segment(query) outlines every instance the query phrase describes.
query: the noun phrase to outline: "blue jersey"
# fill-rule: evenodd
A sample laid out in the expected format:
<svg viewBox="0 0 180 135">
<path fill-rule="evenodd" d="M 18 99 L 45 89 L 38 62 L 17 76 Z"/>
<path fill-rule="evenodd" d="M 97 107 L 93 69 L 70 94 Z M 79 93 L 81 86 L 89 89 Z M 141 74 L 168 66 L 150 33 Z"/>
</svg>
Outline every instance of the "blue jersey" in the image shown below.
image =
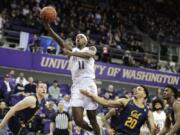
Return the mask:
<svg viewBox="0 0 180 135">
<path fill-rule="evenodd" d="M 120 132 L 124 134 L 131 135 L 139 135 L 141 126 L 144 124 L 147 119 L 148 111 L 147 107 L 141 108 L 135 105 L 133 101 L 131 99 L 121 112 L 120 115 Z"/>
</svg>

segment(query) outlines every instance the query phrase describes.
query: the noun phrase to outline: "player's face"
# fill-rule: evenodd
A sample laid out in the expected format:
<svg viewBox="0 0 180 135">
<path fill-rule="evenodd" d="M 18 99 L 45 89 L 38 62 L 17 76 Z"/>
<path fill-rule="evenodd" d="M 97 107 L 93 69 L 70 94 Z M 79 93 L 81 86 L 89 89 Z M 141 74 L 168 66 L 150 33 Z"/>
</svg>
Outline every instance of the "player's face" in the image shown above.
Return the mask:
<svg viewBox="0 0 180 135">
<path fill-rule="evenodd" d="M 135 98 L 145 98 L 146 95 L 144 91 L 144 88 L 140 86 L 139 86 L 135 88 L 133 92 Z"/>
<path fill-rule="evenodd" d="M 87 43 L 86 39 L 81 35 L 78 34 L 76 37 L 76 45 L 79 47 L 85 46 Z"/>
<path fill-rule="evenodd" d="M 44 97 L 46 95 L 47 89 L 47 85 L 43 83 L 39 83 L 41 84 L 38 84 L 37 89 L 37 93 L 42 97 Z"/>
<path fill-rule="evenodd" d="M 172 95 L 173 93 L 171 89 L 169 88 L 165 88 L 163 92 L 163 98 L 165 99 L 169 99 Z"/>
</svg>

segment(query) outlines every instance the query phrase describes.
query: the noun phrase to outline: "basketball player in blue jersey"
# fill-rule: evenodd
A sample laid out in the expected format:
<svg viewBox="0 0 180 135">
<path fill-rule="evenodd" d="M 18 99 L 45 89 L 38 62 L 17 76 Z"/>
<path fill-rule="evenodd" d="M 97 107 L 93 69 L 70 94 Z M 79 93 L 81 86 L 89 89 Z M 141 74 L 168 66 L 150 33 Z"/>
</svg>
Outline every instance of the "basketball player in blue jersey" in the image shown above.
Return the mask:
<svg viewBox="0 0 180 135">
<path fill-rule="evenodd" d="M 42 100 L 46 94 L 47 88 L 46 84 L 39 82 L 36 87 L 36 94 L 31 96 L 26 97 L 22 100 L 12 107 L 11 108 L 8 112 L 3 119 L 0 124 L 0 128 L 3 128 L 8 122 L 8 125 L 11 131 L 15 135 L 27 135 L 29 131 L 28 130 L 27 126 L 32 119 L 33 119 L 35 114 L 39 108 L 39 105 Z"/>
<path fill-rule="evenodd" d="M 72 78 L 73 83 L 71 89 L 71 102 L 73 119 L 78 126 L 89 131 L 93 131 L 95 135 L 100 135 L 100 130 L 96 117 L 96 110 L 98 106 L 98 104 L 87 97 L 80 93 L 80 89 L 86 88 L 87 90 L 92 92 L 96 94 L 97 96 L 97 87 L 94 80 L 95 78 L 95 64 L 94 66 L 95 61 L 94 58 L 96 54 L 96 48 L 95 46 L 87 47 L 87 43 L 88 43 L 87 37 L 83 34 L 77 34 L 75 44 L 76 42 L 76 47 L 73 47 L 64 42 L 64 41 L 60 36 L 56 34 L 47 22 L 46 18 L 42 18 L 43 22 L 44 20 L 44 25 L 46 29 L 49 33 L 59 44 L 63 50 L 64 54 L 68 56 L 69 58 L 69 68 L 71 72 Z M 87 115 L 92 126 L 92 127 L 86 122 L 83 119 L 83 113 L 85 109 L 87 111 Z"/>
<path fill-rule="evenodd" d="M 159 135 L 180 135 L 180 100 L 178 91 L 174 86 L 170 85 L 169 85 L 167 86 L 166 86 L 163 93 L 163 98 L 168 101 L 167 102 L 169 106 L 169 113 L 167 115 L 164 128 L 162 130 Z"/>
<path fill-rule="evenodd" d="M 122 108 L 122 110 L 119 117 L 119 128 L 120 132 L 119 135 L 139 135 L 141 126 L 147 121 L 151 134 L 152 135 L 154 135 L 156 130 L 155 129 L 153 116 L 151 111 L 149 111 L 147 107 L 144 105 L 145 101 L 148 96 L 148 92 L 147 88 L 141 85 L 138 85 L 134 91 L 134 99 L 121 98 L 116 100 L 107 100 L 83 89 L 81 92 L 82 93 L 98 103 L 104 106 L 109 107 L 114 107 L 114 108 L 118 107 Z"/>
</svg>

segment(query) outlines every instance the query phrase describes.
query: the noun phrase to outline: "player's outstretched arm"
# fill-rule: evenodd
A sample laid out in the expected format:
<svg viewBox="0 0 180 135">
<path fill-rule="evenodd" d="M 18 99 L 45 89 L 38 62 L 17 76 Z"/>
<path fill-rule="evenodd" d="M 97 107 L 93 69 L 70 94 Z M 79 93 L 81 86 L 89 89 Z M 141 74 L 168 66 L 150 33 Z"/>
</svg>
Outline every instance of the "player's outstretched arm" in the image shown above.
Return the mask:
<svg viewBox="0 0 180 135">
<path fill-rule="evenodd" d="M 158 127 L 157 130 L 154 123 L 154 119 L 153 114 L 151 111 L 148 111 L 148 124 L 147 122 L 148 126 L 148 127 L 150 131 L 151 135 L 156 135 L 158 131 Z"/>
<path fill-rule="evenodd" d="M 116 111 L 115 108 L 111 108 L 108 112 L 109 113 L 106 113 L 105 117 L 104 115 L 105 119 L 106 120 L 107 120 L 111 118 L 112 116 L 116 115 Z"/>
<path fill-rule="evenodd" d="M 64 54 L 70 56 L 74 56 L 83 58 L 88 59 L 92 57 L 95 57 L 97 50 L 95 46 L 91 46 L 90 48 L 89 46 L 89 50 L 84 52 L 73 52 L 67 49 L 63 49 Z"/>
<path fill-rule="evenodd" d="M 3 119 L 0 124 L 0 128 L 3 128 L 10 118 L 14 115 L 15 115 L 16 112 L 22 110 L 26 108 L 35 106 L 36 104 L 36 98 L 31 96 L 24 98 L 23 100 L 19 102 L 14 106 L 10 108 L 10 109 Z"/>
<path fill-rule="evenodd" d="M 69 45 L 65 43 L 63 39 L 53 30 L 48 22 L 48 20 L 47 22 L 45 18 L 42 18 L 43 22 L 43 24 L 45 28 L 52 37 L 57 41 L 60 46 L 60 47 L 65 48 L 69 50 L 72 50 L 72 46 Z"/>
<path fill-rule="evenodd" d="M 176 134 L 177 131 L 180 130 L 180 101 L 176 101 L 173 106 L 174 114 L 176 123 L 175 121 L 175 123 L 169 132 L 168 135 L 172 135 Z"/>
<path fill-rule="evenodd" d="M 81 89 L 81 91 L 80 89 L 81 93 L 89 97 L 96 102 L 106 107 L 114 107 L 114 108 L 118 107 L 122 107 L 126 106 L 129 100 L 129 99 L 122 98 L 117 100 L 107 100 L 92 93 L 87 91 L 88 90 L 85 90 Z"/>
</svg>

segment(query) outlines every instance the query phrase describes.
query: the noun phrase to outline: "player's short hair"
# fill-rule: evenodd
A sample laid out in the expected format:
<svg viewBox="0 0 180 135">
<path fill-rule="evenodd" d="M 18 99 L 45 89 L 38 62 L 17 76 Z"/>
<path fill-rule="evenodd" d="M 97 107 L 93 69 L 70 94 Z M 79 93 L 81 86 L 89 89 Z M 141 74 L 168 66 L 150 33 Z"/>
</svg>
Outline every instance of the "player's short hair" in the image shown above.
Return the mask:
<svg viewBox="0 0 180 135">
<path fill-rule="evenodd" d="M 40 84 L 47 84 L 42 81 L 38 81 L 36 85 L 36 89 Z"/>
<path fill-rule="evenodd" d="M 168 88 L 172 90 L 174 94 L 175 99 L 176 98 L 179 97 L 179 93 L 177 88 L 172 85 L 166 85 L 165 88 Z"/>
<path fill-rule="evenodd" d="M 58 81 L 56 80 L 54 80 L 53 83 L 58 83 Z"/>
<path fill-rule="evenodd" d="M 156 103 L 159 103 L 160 104 L 162 108 L 161 108 L 163 111 L 164 107 L 164 103 L 162 99 L 158 98 L 156 98 L 156 99 L 152 101 L 152 107 L 153 111 L 157 110 L 155 108 Z"/>
<path fill-rule="evenodd" d="M 138 85 L 143 88 L 146 95 L 145 99 L 147 99 L 149 97 L 149 93 L 147 87 L 146 87 L 143 85 Z"/>
</svg>

